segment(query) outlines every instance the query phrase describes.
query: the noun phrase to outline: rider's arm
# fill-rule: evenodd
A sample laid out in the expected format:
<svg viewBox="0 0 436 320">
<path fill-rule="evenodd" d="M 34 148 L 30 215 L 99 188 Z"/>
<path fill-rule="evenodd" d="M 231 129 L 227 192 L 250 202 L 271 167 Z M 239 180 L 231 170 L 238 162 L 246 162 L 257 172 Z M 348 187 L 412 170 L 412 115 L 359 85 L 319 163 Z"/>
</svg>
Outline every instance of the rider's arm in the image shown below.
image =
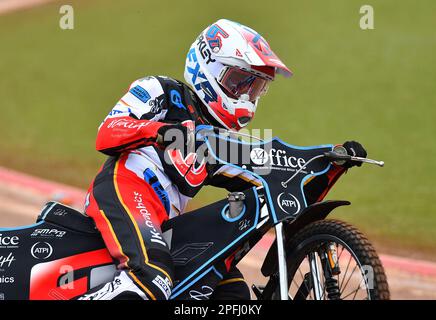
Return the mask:
<svg viewBox="0 0 436 320">
<path fill-rule="evenodd" d="M 332 164 L 331 169 L 324 174 L 317 176 L 312 177 L 311 179 L 307 180 L 304 186 L 304 190 L 308 204 L 311 204 L 317 202 L 322 201 L 327 194 L 339 178 L 346 170 L 344 167 Z"/>
<path fill-rule="evenodd" d="M 163 94 L 164 94 L 162 87 L 157 79 L 153 77 L 149 77 L 137 80 L 131 84 L 126 94 L 122 97 L 102 123 L 99 128 L 96 141 L 96 149 L 99 151 L 109 155 L 113 155 L 128 150 L 154 144 L 158 129 L 166 124 L 160 122 L 165 116 L 167 110 L 162 105 Z"/>
</svg>

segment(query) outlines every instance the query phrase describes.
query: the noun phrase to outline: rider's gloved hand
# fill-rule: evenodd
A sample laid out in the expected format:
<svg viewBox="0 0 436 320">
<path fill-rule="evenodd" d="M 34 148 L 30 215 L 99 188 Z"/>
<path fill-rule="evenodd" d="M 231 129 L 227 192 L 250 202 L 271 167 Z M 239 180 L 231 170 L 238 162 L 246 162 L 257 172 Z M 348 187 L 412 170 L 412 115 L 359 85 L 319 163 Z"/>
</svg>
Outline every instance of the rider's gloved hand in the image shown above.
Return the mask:
<svg viewBox="0 0 436 320">
<path fill-rule="evenodd" d="M 367 156 L 367 152 L 364 148 L 359 142 L 353 141 L 346 141 L 343 145 L 347 152 L 347 154 L 352 156 L 366 158 Z M 354 166 L 356 166 L 360 167 L 362 164 L 362 162 L 354 161 L 350 161 L 352 160 L 346 162 L 343 166 L 346 168 L 350 168 Z"/>
<path fill-rule="evenodd" d="M 195 143 L 195 124 L 191 121 L 183 123 L 170 124 L 163 126 L 158 129 L 158 134 L 156 140 L 157 144 L 163 148 L 165 148 L 169 146 L 173 149 L 177 149 L 184 150 L 185 147 L 191 148 L 193 143 Z"/>
</svg>

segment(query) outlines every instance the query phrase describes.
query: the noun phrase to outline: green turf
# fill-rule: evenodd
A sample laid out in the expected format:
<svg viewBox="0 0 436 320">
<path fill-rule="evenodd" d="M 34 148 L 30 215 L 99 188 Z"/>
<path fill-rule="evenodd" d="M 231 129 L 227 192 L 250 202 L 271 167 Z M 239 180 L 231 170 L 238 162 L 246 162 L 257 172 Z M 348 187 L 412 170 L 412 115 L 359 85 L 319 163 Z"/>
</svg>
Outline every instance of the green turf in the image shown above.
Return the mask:
<svg viewBox="0 0 436 320">
<path fill-rule="evenodd" d="M 370 1 L 375 10 L 375 30 L 363 31 L 359 28 L 359 11 L 362 1 L 227 1 L 145 1 L 141 0 L 93 1 L 71 1 L 75 9 L 75 30 L 65 31 L 59 29 L 59 4 L 55 3 L 31 10 L 0 16 L 0 164 L 52 179 L 86 187 L 104 158 L 93 149 L 97 126 L 132 81 L 145 75 L 162 74 L 182 79 L 185 54 L 191 42 L 206 25 L 222 16 L 251 26 L 264 35 L 278 54 L 296 74 L 291 80 L 278 79 L 260 105 L 252 128 L 273 128 L 274 133 L 290 143 L 301 145 L 342 142 L 347 139 L 358 139 L 368 148 L 369 156 L 386 161 L 386 168 L 365 166 L 348 173 L 328 197 L 352 200 L 354 206 L 339 210 L 337 216 L 356 224 L 371 237 L 383 239 L 398 246 L 414 246 L 429 250 L 436 245 L 435 165 L 436 73 L 435 67 L 436 37 L 435 1 Z M 216 192 L 201 192 L 201 200 L 209 200 Z"/>
</svg>

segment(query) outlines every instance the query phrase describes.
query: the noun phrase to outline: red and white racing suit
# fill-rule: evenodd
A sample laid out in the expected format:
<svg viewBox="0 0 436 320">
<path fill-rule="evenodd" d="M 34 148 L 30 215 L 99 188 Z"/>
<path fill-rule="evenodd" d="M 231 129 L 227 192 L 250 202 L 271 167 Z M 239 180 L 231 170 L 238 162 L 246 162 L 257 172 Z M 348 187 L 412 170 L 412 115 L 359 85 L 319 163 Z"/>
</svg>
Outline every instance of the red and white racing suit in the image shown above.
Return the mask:
<svg viewBox="0 0 436 320">
<path fill-rule="evenodd" d="M 97 150 L 109 156 L 89 188 L 85 212 L 95 222 L 110 253 L 118 265 L 119 272 L 113 281 L 91 291 L 79 299 L 118 299 L 138 297 L 145 299 L 169 299 L 173 285 L 174 273 L 170 252 L 161 232 L 161 224 L 166 220 L 183 213 L 189 200 L 196 195 L 203 185 L 212 185 L 226 188 L 231 191 L 245 189 L 261 182 L 230 166 L 208 166 L 202 162 L 198 163 L 191 156 L 178 151 L 165 151 L 154 144 L 158 129 L 170 123 L 182 123 L 186 121 L 194 121 L 196 125 L 208 123 L 201 111 L 200 101 L 189 87 L 178 81 L 170 78 L 159 76 L 142 78 L 132 83 L 125 95 L 121 98 L 100 126 L 97 137 L 96 146 Z M 249 290 L 237 268 L 233 266 L 228 272 L 212 298 L 228 298 L 249 299 Z M 323 196 L 344 170 L 339 167 L 335 167 L 325 175 L 318 178 L 311 193 L 314 201 Z M 225 296 L 224 292 L 231 292 L 230 296 Z"/>
</svg>

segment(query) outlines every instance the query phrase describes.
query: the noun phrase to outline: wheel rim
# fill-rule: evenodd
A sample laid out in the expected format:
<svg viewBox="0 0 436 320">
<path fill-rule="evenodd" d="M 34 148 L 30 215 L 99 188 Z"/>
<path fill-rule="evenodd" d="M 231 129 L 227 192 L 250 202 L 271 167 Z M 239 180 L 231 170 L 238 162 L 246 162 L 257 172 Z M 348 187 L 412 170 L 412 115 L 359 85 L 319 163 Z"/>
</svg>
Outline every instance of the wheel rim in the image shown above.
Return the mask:
<svg viewBox="0 0 436 320">
<path fill-rule="evenodd" d="M 323 267 L 319 268 L 320 274 L 321 300 L 325 300 L 329 298 L 329 293 L 327 289 L 332 289 L 327 286 L 326 282 L 328 275 L 326 277 L 324 266 L 319 253 L 319 249 L 326 243 L 330 242 L 335 243 L 337 250 L 338 263 L 341 271 L 340 274 L 330 277 L 336 280 L 339 289 L 340 299 L 347 300 L 347 299 L 356 300 L 371 300 L 371 290 L 374 284 L 374 279 L 372 269 L 370 266 L 363 267 L 355 252 L 342 240 L 332 235 L 323 234 L 311 237 L 302 242 L 297 248 L 295 252 L 300 252 L 299 257 L 288 257 L 295 267 L 288 270 L 290 283 L 289 294 L 292 299 L 296 298 L 301 300 L 301 294 L 307 294 L 306 299 L 311 300 L 315 300 L 315 292 L 313 282 L 307 280 L 308 276 L 313 280 L 309 258 L 310 253 L 315 253 L 316 263 Z"/>
</svg>

